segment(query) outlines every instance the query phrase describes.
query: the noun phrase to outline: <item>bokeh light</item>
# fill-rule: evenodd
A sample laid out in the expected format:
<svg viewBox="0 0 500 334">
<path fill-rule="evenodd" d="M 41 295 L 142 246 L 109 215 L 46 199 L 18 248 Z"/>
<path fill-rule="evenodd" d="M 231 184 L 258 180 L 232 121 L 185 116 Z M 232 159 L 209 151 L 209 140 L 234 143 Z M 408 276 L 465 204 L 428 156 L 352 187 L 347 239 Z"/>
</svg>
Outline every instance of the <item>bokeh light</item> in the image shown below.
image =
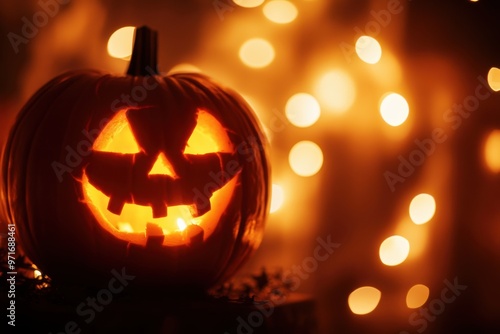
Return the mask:
<svg viewBox="0 0 500 334">
<path fill-rule="evenodd" d="M 131 26 L 127 26 L 119 29 L 114 32 L 110 37 L 108 41 L 107 47 L 108 53 L 111 57 L 125 59 L 129 60 L 132 53 L 135 27 Z"/>
<path fill-rule="evenodd" d="M 354 103 L 356 95 L 356 86 L 350 75 L 342 70 L 333 70 L 324 74 L 318 81 L 315 87 L 315 95 L 323 107 L 336 113 L 342 113 L 348 110 Z"/>
<path fill-rule="evenodd" d="M 361 60 L 369 64 L 374 64 L 378 63 L 381 58 L 382 54 L 382 49 L 379 43 L 375 38 L 368 36 L 360 36 L 356 42 L 355 49 L 358 56 Z"/>
<path fill-rule="evenodd" d="M 263 8 L 263 12 L 266 18 L 275 23 L 284 24 L 289 23 L 296 19 L 297 15 L 298 15 L 298 11 L 296 7 L 293 3 L 289 1 L 279 0 L 272 0 L 267 3 Z"/>
<path fill-rule="evenodd" d="M 435 213 L 436 209 L 436 204 L 435 200 L 433 196 L 425 193 L 423 193 L 414 197 L 410 203 L 409 210 L 409 214 L 411 219 L 414 223 L 418 225 L 426 223 L 432 219 Z"/>
<path fill-rule="evenodd" d="M 291 168 L 297 175 L 306 177 L 314 175 L 320 170 L 323 164 L 323 154 L 321 149 L 318 145 L 313 142 L 309 141 L 301 141 L 294 145 L 290 151 L 289 156 L 289 163 Z"/>
<path fill-rule="evenodd" d="M 241 61 L 246 65 L 253 68 L 262 68 L 267 66 L 273 61 L 275 56 L 275 52 L 273 46 L 267 40 L 260 38 L 254 38 L 247 41 L 240 47 L 239 54 Z"/>
<path fill-rule="evenodd" d="M 285 194 L 282 186 L 273 183 L 272 188 L 272 194 L 270 208 L 270 213 L 273 213 L 279 210 L 282 206 L 284 202 L 285 196 Z"/>
<path fill-rule="evenodd" d="M 484 148 L 484 158 L 487 166 L 492 172 L 496 173 L 500 173 L 500 130 L 494 130 L 487 136 Z"/>
<path fill-rule="evenodd" d="M 409 105 L 404 97 L 396 93 L 389 93 L 383 97 L 382 101 L 380 104 L 380 113 L 384 121 L 388 124 L 392 126 L 398 126 L 404 123 L 408 117 L 409 113 Z"/>
<path fill-rule="evenodd" d="M 289 121 L 294 125 L 298 127 L 307 127 L 313 125 L 318 119 L 320 115 L 320 106 L 316 99 L 312 95 L 304 93 L 298 93 L 289 98 L 286 104 L 285 111 L 286 116 Z"/>
<path fill-rule="evenodd" d="M 400 264 L 405 261 L 408 256 L 410 249 L 410 245 L 407 239 L 403 237 L 398 235 L 393 236 L 389 237 L 382 242 L 379 251 L 379 255 L 382 263 L 388 266 L 395 266 Z"/>
<path fill-rule="evenodd" d="M 232 0 L 234 1 L 232 2 L 241 7 L 248 8 L 252 8 L 260 6 L 263 2 L 264 4 L 264 0 Z"/>
<path fill-rule="evenodd" d="M 381 291 L 373 287 L 368 286 L 364 286 L 357 289 L 350 293 L 348 299 L 348 303 L 349 307 L 354 314 L 363 315 L 370 313 L 377 307 L 381 298 Z"/>
<path fill-rule="evenodd" d="M 487 76 L 487 80 L 489 85 L 491 89 L 495 91 L 499 91 L 500 89 L 500 69 L 495 67 L 492 67 L 489 71 Z"/>
<path fill-rule="evenodd" d="M 429 295 L 429 288 L 426 286 L 422 284 L 417 284 L 412 287 L 409 290 L 406 297 L 406 304 L 408 308 L 413 308 L 411 309 L 422 307 L 428 299 Z"/>
</svg>

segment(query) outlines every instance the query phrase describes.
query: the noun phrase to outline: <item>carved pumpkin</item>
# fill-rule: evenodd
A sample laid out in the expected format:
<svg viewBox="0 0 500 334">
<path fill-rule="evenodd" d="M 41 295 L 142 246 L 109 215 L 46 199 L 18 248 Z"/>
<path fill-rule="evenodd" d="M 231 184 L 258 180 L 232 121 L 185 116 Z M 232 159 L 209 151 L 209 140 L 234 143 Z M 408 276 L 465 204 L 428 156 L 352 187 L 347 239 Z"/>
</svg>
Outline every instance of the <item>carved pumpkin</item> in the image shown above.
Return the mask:
<svg viewBox="0 0 500 334">
<path fill-rule="evenodd" d="M 179 74 L 160 76 L 156 71 L 156 33 L 145 27 L 137 29 L 134 50 L 127 76 L 119 77 L 92 71 L 82 71 L 63 74 L 49 82 L 36 93 L 22 110 L 10 134 L 5 150 L 3 168 L 3 186 L 9 219 L 16 224 L 19 241 L 27 255 L 44 271 L 55 280 L 99 284 L 109 278 L 111 270 L 126 267 L 126 272 L 136 276 L 133 284 L 175 288 L 181 287 L 206 288 L 234 273 L 261 241 L 269 196 L 269 173 L 265 139 L 254 114 L 240 96 L 200 74 Z"/>
</svg>

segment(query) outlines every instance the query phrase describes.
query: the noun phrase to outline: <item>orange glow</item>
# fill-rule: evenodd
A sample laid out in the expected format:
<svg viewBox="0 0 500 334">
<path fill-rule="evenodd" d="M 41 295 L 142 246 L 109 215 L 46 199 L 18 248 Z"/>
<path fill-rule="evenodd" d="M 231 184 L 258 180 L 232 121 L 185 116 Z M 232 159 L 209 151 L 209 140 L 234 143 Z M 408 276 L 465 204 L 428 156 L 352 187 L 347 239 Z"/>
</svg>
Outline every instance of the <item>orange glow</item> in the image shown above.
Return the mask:
<svg viewBox="0 0 500 334">
<path fill-rule="evenodd" d="M 424 253 L 428 246 L 429 238 L 429 225 L 419 225 L 412 223 L 411 219 L 405 215 L 398 223 L 394 234 L 404 236 L 408 241 L 411 246 L 411 249 L 408 255 L 408 259 L 418 259 Z"/>
<path fill-rule="evenodd" d="M 183 63 L 176 65 L 172 68 L 169 70 L 167 74 L 170 75 L 176 73 L 198 73 L 202 72 L 201 69 L 194 65 L 186 63 Z"/>
<path fill-rule="evenodd" d="M 128 153 L 132 154 L 139 153 L 140 149 L 136 142 L 129 124 L 126 118 L 125 110 L 117 113 L 112 122 L 109 122 L 102 131 L 94 143 L 94 148 L 98 148 L 98 150 L 103 152 Z"/>
<path fill-rule="evenodd" d="M 272 187 L 272 196 L 270 208 L 270 213 L 273 213 L 279 210 L 282 206 L 284 202 L 285 197 L 283 188 L 279 185 L 273 184 Z"/>
<path fill-rule="evenodd" d="M 129 233 L 133 233 L 134 231 L 130 223 L 126 222 L 119 222 L 117 223 L 119 231 Z"/>
<path fill-rule="evenodd" d="M 350 75 L 342 70 L 333 70 L 324 74 L 318 81 L 315 87 L 315 93 L 322 107 L 335 113 L 342 113 L 348 110 L 354 103 L 356 95 L 356 87 L 354 82 Z"/>
<path fill-rule="evenodd" d="M 177 218 L 177 219 L 176 223 L 179 230 L 180 231 L 184 231 L 187 227 L 187 225 L 183 218 Z"/>
<path fill-rule="evenodd" d="M 151 207 L 125 203 L 120 215 L 113 214 L 107 208 L 110 198 L 92 185 L 84 171 L 82 179 L 82 186 L 85 201 L 100 224 L 109 232 L 121 239 L 138 244 L 145 245 L 146 241 L 145 231 L 147 223 L 155 224 L 165 233 L 163 245 L 177 245 L 185 243 L 179 233 L 182 229 L 178 222 L 188 222 L 198 225 L 203 228 L 205 238 L 211 235 L 230 200 L 233 192 L 238 182 L 238 177 L 235 177 L 219 190 L 215 191 L 210 199 L 211 210 L 199 217 L 193 218 L 192 213 L 192 207 L 188 205 L 169 206 L 167 217 L 153 218 Z M 203 154 L 213 152 L 233 152 L 234 148 L 226 132 L 220 123 L 210 114 L 201 110 L 198 115 L 198 123 L 189 140 L 184 153 L 189 154 Z M 122 110 L 106 125 L 94 143 L 93 150 L 120 153 L 136 153 L 140 151 L 131 130 L 126 117 L 126 110 Z M 172 167 L 164 155 L 160 154 L 149 175 L 158 174 L 175 175 Z"/>
</svg>

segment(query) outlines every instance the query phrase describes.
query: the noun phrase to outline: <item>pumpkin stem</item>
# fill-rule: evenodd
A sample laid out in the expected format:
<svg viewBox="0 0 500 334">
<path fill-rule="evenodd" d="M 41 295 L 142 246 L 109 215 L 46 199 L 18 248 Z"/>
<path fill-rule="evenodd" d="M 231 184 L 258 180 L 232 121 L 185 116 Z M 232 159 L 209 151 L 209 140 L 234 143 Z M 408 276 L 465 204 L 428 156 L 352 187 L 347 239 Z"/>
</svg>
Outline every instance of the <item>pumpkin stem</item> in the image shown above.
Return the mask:
<svg viewBox="0 0 500 334">
<path fill-rule="evenodd" d="M 149 76 L 159 74 L 157 67 L 157 48 L 158 44 L 157 39 L 157 31 L 153 30 L 146 26 L 141 27 L 137 28 L 136 27 L 134 44 L 131 59 L 127 73 L 128 75 L 137 76 Z"/>
</svg>

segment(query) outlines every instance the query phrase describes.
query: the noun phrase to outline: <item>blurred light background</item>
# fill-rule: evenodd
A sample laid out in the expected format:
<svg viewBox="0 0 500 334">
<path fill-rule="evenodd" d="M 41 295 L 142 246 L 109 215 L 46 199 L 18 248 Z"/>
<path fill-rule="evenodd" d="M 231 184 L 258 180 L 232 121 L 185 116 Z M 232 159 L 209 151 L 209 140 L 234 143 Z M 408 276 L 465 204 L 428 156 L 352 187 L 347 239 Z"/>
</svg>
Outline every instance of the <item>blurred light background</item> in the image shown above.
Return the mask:
<svg viewBox="0 0 500 334">
<path fill-rule="evenodd" d="M 264 242 L 240 273 L 254 273 L 261 269 L 294 271 L 313 255 L 319 238 L 341 244 L 329 258 L 300 276 L 299 291 L 309 293 L 317 300 L 317 316 L 321 333 L 389 333 L 493 332 L 499 328 L 500 302 L 500 98 L 496 91 L 500 90 L 500 27 L 494 1 L 329 0 L 183 0 L 126 0 L 18 1 L 0 0 L 0 142 L 2 146 L 18 110 L 41 85 L 64 71 L 81 68 L 94 68 L 120 75 L 126 71 L 134 27 L 147 25 L 159 31 L 159 62 L 161 72 L 201 71 L 241 93 L 256 111 L 270 140 L 273 169 L 273 199 Z M 456 281 L 468 287 L 451 302 L 442 301 L 444 288 Z M 25 28 L 27 21 L 37 25 Z"/>
</svg>

